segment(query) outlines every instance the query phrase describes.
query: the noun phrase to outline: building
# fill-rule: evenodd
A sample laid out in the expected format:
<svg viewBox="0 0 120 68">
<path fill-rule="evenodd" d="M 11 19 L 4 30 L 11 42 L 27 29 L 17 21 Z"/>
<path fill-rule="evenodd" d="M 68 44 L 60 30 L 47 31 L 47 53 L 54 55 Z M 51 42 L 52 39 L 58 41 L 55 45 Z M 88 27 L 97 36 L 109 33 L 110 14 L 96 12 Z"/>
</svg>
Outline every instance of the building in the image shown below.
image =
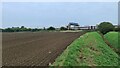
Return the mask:
<svg viewBox="0 0 120 68">
<path fill-rule="evenodd" d="M 68 30 L 76 30 L 80 29 L 79 26 L 79 24 L 78 23 L 70 22 L 67 27 Z"/>
<path fill-rule="evenodd" d="M 97 29 L 97 26 L 81 26 L 80 28 L 80 25 L 78 23 L 70 22 L 67 27 L 68 30 L 93 30 Z"/>
<path fill-rule="evenodd" d="M 98 28 L 95 26 L 84 26 L 79 28 L 82 30 L 92 30 L 93 28 L 93 30 Z"/>
</svg>

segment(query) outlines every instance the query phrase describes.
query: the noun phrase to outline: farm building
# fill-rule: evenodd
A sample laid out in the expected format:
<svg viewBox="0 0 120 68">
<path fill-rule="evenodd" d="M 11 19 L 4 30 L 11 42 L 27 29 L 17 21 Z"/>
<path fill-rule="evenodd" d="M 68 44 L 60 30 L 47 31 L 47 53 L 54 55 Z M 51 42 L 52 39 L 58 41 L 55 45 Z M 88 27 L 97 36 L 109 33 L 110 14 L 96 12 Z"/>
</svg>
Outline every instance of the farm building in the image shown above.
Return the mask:
<svg viewBox="0 0 120 68">
<path fill-rule="evenodd" d="M 82 30 L 86 30 L 93 29 L 97 29 L 97 27 L 95 26 L 84 26 L 79 28 Z"/>
<path fill-rule="evenodd" d="M 78 23 L 70 22 L 67 27 L 68 30 L 76 30 L 80 29 L 79 26 L 79 24 Z"/>
<path fill-rule="evenodd" d="M 87 26 L 79 27 L 81 26 L 77 23 L 70 22 L 67 27 L 68 30 L 84 30 L 93 29 L 97 29 L 97 27 L 95 26 Z"/>
</svg>

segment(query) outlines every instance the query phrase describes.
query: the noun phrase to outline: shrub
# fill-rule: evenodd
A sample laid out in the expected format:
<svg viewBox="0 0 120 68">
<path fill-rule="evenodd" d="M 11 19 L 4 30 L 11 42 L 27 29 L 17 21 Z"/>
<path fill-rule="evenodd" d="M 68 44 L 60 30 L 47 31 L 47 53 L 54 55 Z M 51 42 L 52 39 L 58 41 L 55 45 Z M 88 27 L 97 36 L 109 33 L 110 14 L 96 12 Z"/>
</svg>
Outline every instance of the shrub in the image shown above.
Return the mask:
<svg viewBox="0 0 120 68">
<path fill-rule="evenodd" d="M 118 32 L 119 31 L 120 33 L 120 27 L 116 28 L 113 30 Z"/>
<path fill-rule="evenodd" d="M 60 27 L 60 30 L 66 30 L 68 29 L 64 27 Z"/>
<path fill-rule="evenodd" d="M 109 22 L 103 22 L 98 25 L 98 29 L 102 34 L 106 34 L 106 33 L 114 30 L 114 26 Z"/>
<path fill-rule="evenodd" d="M 55 28 L 51 26 L 52 27 L 50 27 L 46 30 L 55 30 Z"/>
</svg>

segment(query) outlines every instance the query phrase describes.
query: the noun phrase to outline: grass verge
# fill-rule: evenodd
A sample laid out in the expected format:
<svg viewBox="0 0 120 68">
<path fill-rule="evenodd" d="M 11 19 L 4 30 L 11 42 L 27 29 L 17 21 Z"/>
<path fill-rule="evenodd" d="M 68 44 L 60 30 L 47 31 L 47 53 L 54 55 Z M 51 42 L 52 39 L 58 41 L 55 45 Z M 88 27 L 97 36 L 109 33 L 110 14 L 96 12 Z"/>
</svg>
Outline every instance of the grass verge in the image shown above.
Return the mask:
<svg viewBox="0 0 120 68">
<path fill-rule="evenodd" d="M 76 39 L 72 44 L 68 46 L 66 50 L 58 57 L 52 65 L 49 66 L 117 66 L 118 64 L 118 60 L 119 56 L 105 43 L 100 35 L 96 32 L 89 32 L 87 33 L 82 36 L 79 37 L 81 38 Z"/>
<path fill-rule="evenodd" d="M 120 33 L 118 32 L 110 32 L 104 35 L 104 36 L 114 48 L 118 48 L 119 47 L 120 49 L 120 45 L 118 45 L 118 38 L 120 41 L 120 37 L 119 39 L 118 36 Z"/>
</svg>

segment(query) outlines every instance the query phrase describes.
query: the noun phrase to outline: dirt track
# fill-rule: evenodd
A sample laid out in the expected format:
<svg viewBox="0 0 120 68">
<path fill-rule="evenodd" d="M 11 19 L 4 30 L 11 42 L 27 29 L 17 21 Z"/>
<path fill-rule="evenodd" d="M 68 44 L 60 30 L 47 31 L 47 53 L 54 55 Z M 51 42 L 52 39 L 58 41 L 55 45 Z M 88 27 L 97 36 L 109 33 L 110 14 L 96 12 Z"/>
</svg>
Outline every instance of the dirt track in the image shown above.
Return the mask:
<svg viewBox="0 0 120 68">
<path fill-rule="evenodd" d="M 57 32 L 26 32 L 24 33 L 3 33 L 3 42 L 2 40 L 3 51 L 2 55 L 3 59 L 2 64 L 3 62 L 3 66 L 46 66 L 50 63 L 54 62 L 55 58 L 62 53 L 65 48 L 73 41 L 81 35 L 81 33 L 73 33 Z"/>
</svg>

